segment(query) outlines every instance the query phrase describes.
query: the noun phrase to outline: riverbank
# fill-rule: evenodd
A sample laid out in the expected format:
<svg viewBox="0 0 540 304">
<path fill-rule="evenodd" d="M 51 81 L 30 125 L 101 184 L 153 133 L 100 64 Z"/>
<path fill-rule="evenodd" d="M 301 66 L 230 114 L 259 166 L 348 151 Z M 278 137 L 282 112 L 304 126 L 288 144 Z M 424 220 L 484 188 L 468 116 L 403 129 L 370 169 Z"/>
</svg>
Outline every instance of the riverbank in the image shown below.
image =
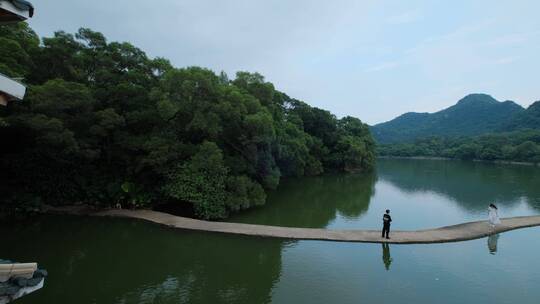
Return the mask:
<svg viewBox="0 0 540 304">
<path fill-rule="evenodd" d="M 377 156 L 378 159 L 401 159 L 424 160 L 460 160 L 462 159 L 444 157 L 440 157 L 418 156 L 392 156 L 386 155 L 388 156 Z M 516 165 L 535 166 L 540 167 L 540 163 L 526 162 L 511 161 L 501 160 L 487 160 L 477 159 L 473 159 L 469 161 L 477 162 L 490 163 L 499 164 Z"/>
</svg>

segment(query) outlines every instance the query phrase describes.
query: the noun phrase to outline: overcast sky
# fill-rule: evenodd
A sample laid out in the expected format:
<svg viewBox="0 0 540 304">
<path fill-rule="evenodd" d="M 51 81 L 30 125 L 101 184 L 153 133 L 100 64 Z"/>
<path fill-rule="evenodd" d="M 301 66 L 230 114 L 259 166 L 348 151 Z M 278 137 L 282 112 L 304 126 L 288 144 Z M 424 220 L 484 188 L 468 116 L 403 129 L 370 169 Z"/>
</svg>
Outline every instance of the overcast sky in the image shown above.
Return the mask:
<svg viewBox="0 0 540 304">
<path fill-rule="evenodd" d="M 42 36 L 49 36 L 58 29 L 73 33 L 80 27 L 87 27 L 105 34 L 109 41 L 129 41 L 152 57 L 166 57 L 177 67 L 197 65 L 209 68 L 217 72 L 224 70 L 231 76 L 241 70 L 261 73 L 281 91 L 315 106 L 330 110 L 338 116 L 353 115 L 371 124 L 389 120 L 405 112 L 433 112 L 449 106 L 468 93 L 487 93 L 499 100 L 513 100 L 525 107 L 540 98 L 540 1 L 405 1 L 225 0 L 158 0 L 150 1 L 118 0 L 31 0 L 36 8 L 35 15 L 29 24 Z"/>
</svg>

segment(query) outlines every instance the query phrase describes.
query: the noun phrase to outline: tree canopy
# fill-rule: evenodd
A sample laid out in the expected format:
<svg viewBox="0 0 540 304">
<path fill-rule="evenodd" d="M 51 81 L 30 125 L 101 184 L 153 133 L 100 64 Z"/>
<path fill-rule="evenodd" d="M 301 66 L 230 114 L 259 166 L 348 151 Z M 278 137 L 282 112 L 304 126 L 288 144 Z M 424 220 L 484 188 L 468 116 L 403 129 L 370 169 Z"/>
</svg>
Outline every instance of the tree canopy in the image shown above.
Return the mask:
<svg viewBox="0 0 540 304">
<path fill-rule="evenodd" d="M 378 146 L 378 151 L 381 156 L 391 156 L 410 157 L 414 156 L 437 157 L 443 157 L 467 160 L 510 161 L 540 163 L 540 130 L 534 130 L 530 129 L 504 133 L 490 134 L 474 137 L 461 137 L 455 138 L 431 137 L 417 140 L 413 143 L 391 144 Z"/>
<path fill-rule="evenodd" d="M 231 212 L 235 212 L 265 203 L 267 189 L 276 189 L 281 177 L 315 175 L 330 171 L 352 171 L 373 169 L 375 145 L 367 125 L 352 116 L 339 119 L 328 111 L 312 107 L 277 90 L 258 73 L 238 72 L 232 81 L 223 71 L 219 74 L 201 67 L 174 68 L 165 58 L 149 58 L 143 51 L 128 43 L 108 42 L 101 33 L 83 27 L 75 34 L 58 31 L 51 37 L 40 40 L 26 23 L 1 27 L 0 32 L 0 72 L 15 77 L 22 77 L 29 86 L 25 101 L 11 103 L 0 111 L 0 133 L 3 143 L 0 160 L 2 201 L 1 207 L 14 208 L 44 204 L 72 204 L 80 202 L 108 206 L 118 203 L 138 207 L 150 207 L 159 203 L 170 202 L 192 206 L 196 216 L 205 219 L 225 218 Z"/>
</svg>

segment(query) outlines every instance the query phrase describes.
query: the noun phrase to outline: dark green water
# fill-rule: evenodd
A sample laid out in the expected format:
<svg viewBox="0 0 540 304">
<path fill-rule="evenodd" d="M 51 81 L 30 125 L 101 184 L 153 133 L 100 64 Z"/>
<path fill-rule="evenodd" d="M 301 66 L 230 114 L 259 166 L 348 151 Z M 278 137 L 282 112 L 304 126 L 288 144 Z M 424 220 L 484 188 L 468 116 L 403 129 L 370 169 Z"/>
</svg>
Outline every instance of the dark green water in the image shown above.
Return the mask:
<svg viewBox="0 0 540 304">
<path fill-rule="evenodd" d="M 45 216 L 25 220 L 5 221 L 0 224 L 0 257 L 22 261 L 37 261 L 51 273 L 43 289 L 14 303 L 337 303 L 538 303 L 540 299 L 540 227 L 504 233 L 497 237 L 458 243 L 425 245 L 392 245 L 303 241 L 288 241 L 173 230 L 135 220 L 80 217 Z M 424 228 L 486 218 L 486 204 L 494 200 L 504 216 L 540 214 L 540 168 L 440 161 L 380 160 L 376 175 L 345 175 L 289 180 L 271 195 L 267 206 L 230 219 L 236 221 L 293 226 L 379 228 L 382 209 L 392 208 L 395 229 Z"/>
<path fill-rule="evenodd" d="M 285 226 L 374 229 L 381 225 L 381 218 L 385 209 L 390 209 L 393 218 L 392 229 L 421 229 L 461 223 L 467 221 L 487 219 L 487 206 L 492 202 L 498 206 L 501 217 L 540 214 L 540 168 L 530 166 L 500 165 L 487 163 L 433 160 L 403 160 L 381 159 L 378 164 L 376 173 L 363 175 L 338 175 L 287 180 L 283 183 L 278 190 L 270 194 L 268 205 L 232 217 L 229 221 Z"/>
</svg>

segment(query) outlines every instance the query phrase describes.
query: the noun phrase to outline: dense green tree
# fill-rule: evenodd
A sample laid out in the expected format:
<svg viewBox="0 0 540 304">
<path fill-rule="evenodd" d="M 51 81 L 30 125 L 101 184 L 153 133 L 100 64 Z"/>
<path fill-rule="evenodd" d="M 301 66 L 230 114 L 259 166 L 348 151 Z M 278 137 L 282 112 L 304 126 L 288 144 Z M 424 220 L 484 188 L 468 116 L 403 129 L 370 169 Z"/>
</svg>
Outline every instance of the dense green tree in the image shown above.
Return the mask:
<svg viewBox="0 0 540 304">
<path fill-rule="evenodd" d="M 225 217 L 227 211 L 225 206 L 227 194 L 226 189 L 226 183 L 228 171 L 224 164 L 222 152 L 215 143 L 209 142 L 204 142 L 199 148 L 197 152 L 188 161 L 171 168 L 167 175 L 167 181 L 164 187 L 165 194 L 176 199 L 192 203 L 197 216 L 206 219 Z"/>
<path fill-rule="evenodd" d="M 318 175 L 326 171 L 370 170 L 373 166 L 374 144 L 367 126 L 357 119 L 349 117 L 339 120 L 328 111 L 311 107 L 278 91 L 258 73 L 240 72 L 232 80 L 223 72 L 217 76 L 213 71 L 199 67 L 175 68 L 164 58 L 149 59 L 143 51 L 128 43 L 108 42 L 101 33 L 82 27 L 75 35 L 60 31 L 39 43 L 39 39 L 25 23 L 21 25 L 0 30 L 0 72 L 24 78 L 29 87 L 27 98 L 0 110 L 0 133 L 7 148 L 0 151 L 1 189 L 5 201 L 0 207 L 18 207 L 26 205 L 88 203 L 108 206 L 118 203 L 130 207 L 151 207 L 162 202 L 192 207 L 196 216 L 207 219 L 225 218 L 228 214 L 266 203 L 266 190 L 276 189 L 282 176 Z"/>
<path fill-rule="evenodd" d="M 30 28 L 26 23 L 16 23 L 14 24 L 4 25 L 0 27 L 0 72 L 11 77 L 19 77 L 23 78 L 27 77 L 30 71 L 34 66 L 33 57 L 39 49 L 39 38 Z"/>
<path fill-rule="evenodd" d="M 391 156 L 410 157 L 414 156 L 435 157 L 444 157 L 462 159 L 473 159 L 493 161 L 501 160 L 508 161 L 521 161 L 537 163 L 540 162 L 540 130 L 523 130 L 508 133 L 488 134 L 476 137 L 468 137 L 450 138 L 434 137 L 418 140 L 412 144 L 391 144 L 378 146 L 378 153 L 383 156 Z"/>
<path fill-rule="evenodd" d="M 515 147 L 514 157 L 519 160 L 532 160 L 534 161 L 538 159 L 540 154 L 540 150 L 539 146 L 535 143 L 531 141 L 525 141 Z"/>
<path fill-rule="evenodd" d="M 344 159 L 343 167 L 345 171 L 357 170 L 359 169 L 364 170 L 373 166 L 375 161 L 375 157 L 374 152 L 375 144 L 370 135 L 369 128 L 358 119 L 353 117 L 347 116 L 338 121 L 338 128 L 342 134 L 338 144 L 338 152 L 342 152 Z"/>
</svg>

